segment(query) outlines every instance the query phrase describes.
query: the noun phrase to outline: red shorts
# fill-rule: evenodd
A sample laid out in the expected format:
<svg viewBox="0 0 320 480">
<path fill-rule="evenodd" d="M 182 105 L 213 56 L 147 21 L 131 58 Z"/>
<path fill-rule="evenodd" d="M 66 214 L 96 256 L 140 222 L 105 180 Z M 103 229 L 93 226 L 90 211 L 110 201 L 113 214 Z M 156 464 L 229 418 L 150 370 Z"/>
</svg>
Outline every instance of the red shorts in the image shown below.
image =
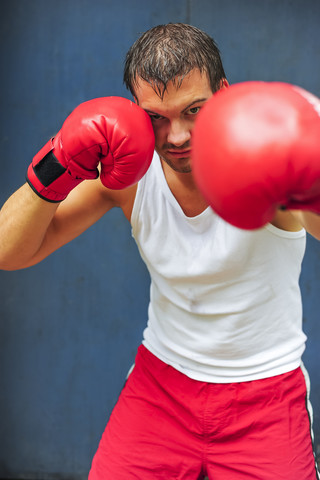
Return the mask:
<svg viewBox="0 0 320 480">
<path fill-rule="evenodd" d="M 232 384 L 213 384 L 192 380 L 156 358 L 142 345 L 138 351 L 135 367 L 129 377 L 111 416 L 92 464 L 88 480 L 198 480 L 208 476 L 210 480 L 317 480 L 317 476 L 311 436 L 309 416 L 306 406 L 306 385 L 304 376 L 300 368 L 292 372 L 268 379 Z"/>
</svg>

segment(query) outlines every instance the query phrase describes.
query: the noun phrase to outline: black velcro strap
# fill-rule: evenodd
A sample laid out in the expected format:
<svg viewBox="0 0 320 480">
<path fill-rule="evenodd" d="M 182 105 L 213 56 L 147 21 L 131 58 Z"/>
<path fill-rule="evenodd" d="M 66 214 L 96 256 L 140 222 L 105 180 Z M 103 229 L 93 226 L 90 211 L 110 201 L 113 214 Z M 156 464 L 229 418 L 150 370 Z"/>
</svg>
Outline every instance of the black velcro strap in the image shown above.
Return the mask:
<svg viewBox="0 0 320 480">
<path fill-rule="evenodd" d="M 52 151 L 50 151 L 44 156 L 42 160 L 36 164 L 33 168 L 35 173 L 37 177 L 40 181 L 42 185 L 46 187 L 50 185 L 54 181 L 62 175 L 66 170 L 54 155 Z"/>
</svg>

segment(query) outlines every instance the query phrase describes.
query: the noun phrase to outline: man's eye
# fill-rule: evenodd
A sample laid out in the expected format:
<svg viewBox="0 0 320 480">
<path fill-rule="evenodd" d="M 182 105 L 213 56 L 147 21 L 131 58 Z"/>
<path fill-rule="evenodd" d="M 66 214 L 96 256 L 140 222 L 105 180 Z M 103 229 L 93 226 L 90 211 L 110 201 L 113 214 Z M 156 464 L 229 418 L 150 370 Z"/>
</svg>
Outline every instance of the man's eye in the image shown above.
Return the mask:
<svg viewBox="0 0 320 480">
<path fill-rule="evenodd" d="M 189 109 L 187 113 L 187 114 L 191 115 L 195 115 L 195 114 L 199 113 L 200 109 L 200 107 L 193 107 Z"/>
<path fill-rule="evenodd" d="M 152 121 L 155 121 L 163 119 L 165 117 L 160 116 L 162 115 L 154 114 L 149 114 L 150 117 Z"/>
</svg>

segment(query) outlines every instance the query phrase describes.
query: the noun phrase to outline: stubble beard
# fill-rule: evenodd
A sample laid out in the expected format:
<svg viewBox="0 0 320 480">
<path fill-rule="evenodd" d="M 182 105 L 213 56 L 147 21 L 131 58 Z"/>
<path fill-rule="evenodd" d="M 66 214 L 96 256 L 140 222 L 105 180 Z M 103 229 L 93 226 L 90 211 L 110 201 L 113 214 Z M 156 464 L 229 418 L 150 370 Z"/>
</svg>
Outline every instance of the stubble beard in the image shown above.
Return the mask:
<svg viewBox="0 0 320 480">
<path fill-rule="evenodd" d="M 159 152 L 159 154 L 161 158 L 170 168 L 176 172 L 181 173 L 189 173 L 192 171 L 190 159 L 189 157 L 178 159 L 176 161 L 172 160 L 166 156 L 166 155 L 161 152 Z M 161 150 L 165 151 L 173 146 L 170 145 L 165 145 Z M 185 148 L 189 148 L 189 144 L 188 143 L 181 147 L 181 151 Z"/>
<path fill-rule="evenodd" d="M 188 164 L 180 166 L 177 165 L 173 162 L 167 158 L 162 155 L 161 157 L 164 162 L 173 170 L 176 172 L 181 173 L 191 173 L 192 169 L 191 168 L 190 161 Z"/>
</svg>

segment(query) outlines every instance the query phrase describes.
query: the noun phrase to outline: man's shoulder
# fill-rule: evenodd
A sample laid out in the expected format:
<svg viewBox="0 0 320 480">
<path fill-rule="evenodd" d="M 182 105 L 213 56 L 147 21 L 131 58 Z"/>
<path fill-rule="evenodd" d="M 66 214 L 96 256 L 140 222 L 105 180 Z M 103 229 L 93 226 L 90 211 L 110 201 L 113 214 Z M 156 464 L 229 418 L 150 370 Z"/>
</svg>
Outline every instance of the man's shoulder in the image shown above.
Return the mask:
<svg viewBox="0 0 320 480">
<path fill-rule="evenodd" d="M 104 202 L 111 203 L 113 207 L 118 207 L 122 209 L 127 219 L 130 221 L 132 211 L 136 194 L 137 188 L 137 183 L 131 186 L 123 189 L 115 190 L 104 187 L 100 181 L 99 192 L 101 197 L 101 201 Z"/>
</svg>

